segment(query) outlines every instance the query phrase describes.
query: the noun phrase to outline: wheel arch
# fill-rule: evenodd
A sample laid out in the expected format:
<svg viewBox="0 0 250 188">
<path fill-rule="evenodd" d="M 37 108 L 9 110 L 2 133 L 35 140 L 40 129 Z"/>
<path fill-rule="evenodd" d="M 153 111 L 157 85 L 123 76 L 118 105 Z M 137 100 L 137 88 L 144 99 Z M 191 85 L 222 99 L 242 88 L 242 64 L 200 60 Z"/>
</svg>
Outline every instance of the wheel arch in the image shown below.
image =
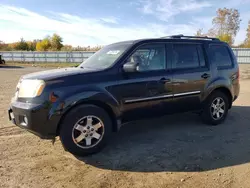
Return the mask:
<svg viewBox="0 0 250 188">
<path fill-rule="evenodd" d="M 211 91 L 207 96 L 205 102 L 209 97 L 210 96 L 215 92 L 219 91 L 223 93 L 228 97 L 229 101 L 229 110 L 232 106 L 233 97 L 231 92 L 230 89 L 224 86 L 219 86 L 217 87 L 212 90 Z"/>
<path fill-rule="evenodd" d="M 75 105 L 72 106 L 65 111 L 62 115 L 57 125 L 56 134 L 58 137 L 62 123 L 64 120 L 67 114 L 75 108 L 84 105 L 94 105 L 103 109 L 107 112 L 111 119 L 112 123 L 112 130 L 113 132 L 117 132 L 119 128 L 118 125 L 117 121 L 117 117 L 115 113 L 111 107 L 107 104 L 101 101 L 93 100 L 89 101 L 84 101 L 80 102 Z"/>
</svg>

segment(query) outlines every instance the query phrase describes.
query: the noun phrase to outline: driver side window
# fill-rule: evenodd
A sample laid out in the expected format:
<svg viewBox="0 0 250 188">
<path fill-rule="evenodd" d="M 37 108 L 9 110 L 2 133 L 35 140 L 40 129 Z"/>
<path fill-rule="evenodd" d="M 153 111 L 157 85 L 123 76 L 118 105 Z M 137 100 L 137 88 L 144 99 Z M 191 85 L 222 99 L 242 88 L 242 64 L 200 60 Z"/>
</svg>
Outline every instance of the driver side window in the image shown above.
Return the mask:
<svg viewBox="0 0 250 188">
<path fill-rule="evenodd" d="M 141 72 L 149 71 L 154 70 L 164 70 L 166 67 L 166 54 L 165 45 L 163 44 L 152 44 L 150 45 L 145 45 L 138 48 L 131 56 L 128 61 L 130 62 L 137 63 L 138 65 L 138 71 Z"/>
</svg>

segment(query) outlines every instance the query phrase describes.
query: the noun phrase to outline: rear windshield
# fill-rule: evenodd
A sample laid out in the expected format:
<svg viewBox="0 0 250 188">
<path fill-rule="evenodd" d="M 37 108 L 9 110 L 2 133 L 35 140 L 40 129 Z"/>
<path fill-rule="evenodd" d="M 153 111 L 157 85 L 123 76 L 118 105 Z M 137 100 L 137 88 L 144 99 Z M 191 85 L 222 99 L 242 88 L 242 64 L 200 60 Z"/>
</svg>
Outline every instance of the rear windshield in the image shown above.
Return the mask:
<svg viewBox="0 0 250 188">
<path fill-rule="evenodd" d="M 210 55 L 211 61 L 217 65 L 217 67 L 225 67 L 232 66 L 232 58 L 231 60 L 230 52 L 227 46 L 221 45 L 211 45 L 210 48 Z"/>
</svg>

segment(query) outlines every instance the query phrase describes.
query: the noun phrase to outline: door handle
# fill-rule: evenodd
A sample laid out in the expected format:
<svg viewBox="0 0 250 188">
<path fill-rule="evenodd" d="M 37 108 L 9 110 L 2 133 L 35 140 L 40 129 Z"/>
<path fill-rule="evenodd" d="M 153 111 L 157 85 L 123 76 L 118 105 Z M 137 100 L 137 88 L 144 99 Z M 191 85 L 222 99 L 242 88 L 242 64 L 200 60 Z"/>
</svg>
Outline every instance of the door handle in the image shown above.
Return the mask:
<svg viewBox="0 0 250 188">
<path fill-rule="evenodd" d="M 166 78 L 164 78 L 164 77 L 160 79 L 159 82 L 162 83 L 167 83 L 171 81 L 170 79 Z"/>
<path fill-rule="evenodd" d="M 200 76 L 205 79 L 206 79 L 210 77 L 210 74 L 204 73 L 204 74 Z"/>
</svg>

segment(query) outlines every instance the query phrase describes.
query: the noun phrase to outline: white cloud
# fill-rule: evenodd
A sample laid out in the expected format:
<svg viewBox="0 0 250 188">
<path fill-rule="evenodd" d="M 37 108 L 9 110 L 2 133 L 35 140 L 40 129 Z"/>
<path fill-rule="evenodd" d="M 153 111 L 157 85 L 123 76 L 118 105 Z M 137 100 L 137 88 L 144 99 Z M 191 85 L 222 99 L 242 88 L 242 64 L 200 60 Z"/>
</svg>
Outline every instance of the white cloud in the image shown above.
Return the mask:
<svg viewBox="0 0 250 188">
<path fill-rule="evenodd" d="M 246 5 L 250 3 L 250 0 L 228 0 L 226 4 L 226 7 L 229 8 L 237 8 L 237 6 L 239 6 Z M 224 2 L 221 2 L 223 6 L 224 7 L 225 7 Z"/>
<path fill-rule="evenodd" d="M 107 23 L 117 24 L 118 22 L 118 18 L 112 17 L 103 17 L 105 18 L 100 18 L 101 20 Z"/>
<path fill-rule="evenodd" d="M 193 35 L 199 28 L 203 28 L 205 33 L 211 27 L 212 17 L 195 17 L 191 18 L 190 22 L 186 24 L 173 24 L 167 23 L 163 24 L 149 23 L 144 23 L 140 25 L 119 25 L 120 20 L 114 17 L 92 18 L 85 18 L 65 13 L 49 12 L 43 15 L 33 12 L 23 8 L 1 5 L 0 8 L 0 40 L 7 42 L 11 42 L 18 41 L 22 37 L 26 40 L 40 39 L 46 36 L 46 35 L 56 33 L 62 36 L 65 44 L 69 44 L 75 46 L 79 45 L 83 46 L 90 45 L 103 45 L 119 41 L 142 38 L 159 37 L 176 34 L 180 34 Z M 155 8 L 159 11 L 162 11 L 166 19 L 170 15 L 180 14 L 169 8 L 170 9 L 165 9 L 158 4 Z M 244 23 L 236 38 L 236 44 L 244 41 L 246 28 Z M 151 3 L 148 8 L 146 7 L 144 11 L 151 15 Z M 242 19 L 247 20 L 250 14 L 249 13 L 242 14 Z M 170 7 L 177 6 L 170 0 L 166 0 Z M 184 4 L 178 8 L 189 12 Z M 201 5 L 199 7 L 209 6 L 207 5 Z M 195 8 L 194 4 L 190 9 Z M 196 2 L 194 1 L 189 1 L 190 2 Z"/>
<path fill-rule="evenodd" d="M 200 10 L 204 8 L 210 7 L 213 5 L 212 4 L 206 1 L 188 0 L 153 0 L 155 1 L 149 0 L 140 0 L 140 6 L 142 6 L 138 9 L 140 10 L 145 14 L 153 15 L 154 16 L 163 21 L 168 21 L 172 16 L 185 12 L 192 11 L 196 11 Z"/>
<path fill-rule="evenodd" d="M 40 39 L 49 34 L 56 33 L 62 36 L 64 40 L 64 44 L 70 44 L 74 46 L 81 45 L 103 45 L 119 41 L 142 38 L 159 37 L 177 33 L 192 34 L 197 30 L 196 26 L 181 24 L 173 24 L 163 25 L 150 23 L 141 25 L 134 25 L 117 27 L 112 27 L 112 24 L 105 24 L 105 22 L 114 23 L 118 23 L 117 19 L 108 18 L 98 19 L 90 19 L 64 13 L 49 13 L 53 18 L 38 14 L 23 8 L 2 5 L 0 8 L 0 40 L 7 42 L 13 42 L 18 40 L 22 37 L 26 40 Z"/>
<path fill-rule="evenodd" d="M 186 1 L 186 2 L 182 4 L 181 2 L 179 9 L 181 11 L 188 11 L 199 10 L 205 8 L 213 6 L 210 4 L 212 3 L 207 2 L 203 1 L 205 2 L 198 2 L 194 0 L 188 0 L 190 1 Z"/>
<path fill-rule="evenodd" d="M 212 21 L 213 17 L 211 16 L 201 16 L 197 17 L 193 17 L 191 21 L 190 20 L 190 24 L 195 25 L 200 27 L 200 29 L 203 29 L 203 32 L 207 32 L 211 27 L 212 29 Z"/>
<path fill-rule="evenodd" d="M 148 14 L 153 14 L 154 13 L 153 8 L 152 9 L 153 3 L 150 1 L 145 1 L 145 4 L 142 8 L 143 13 Z"/>
</svg>

